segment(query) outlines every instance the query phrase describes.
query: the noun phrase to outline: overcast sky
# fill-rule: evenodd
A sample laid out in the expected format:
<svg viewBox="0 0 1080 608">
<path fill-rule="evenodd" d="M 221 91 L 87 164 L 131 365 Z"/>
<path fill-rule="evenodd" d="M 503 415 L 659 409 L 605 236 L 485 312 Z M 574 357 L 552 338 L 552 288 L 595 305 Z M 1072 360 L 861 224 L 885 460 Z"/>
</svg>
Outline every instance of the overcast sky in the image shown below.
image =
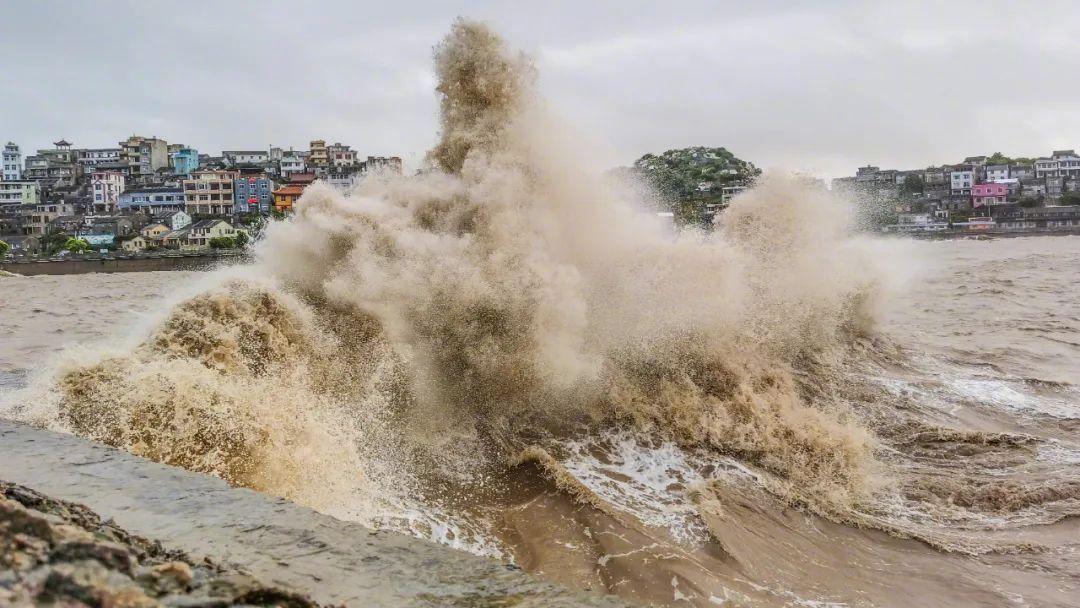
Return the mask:
<svg viewBox="0 0 1080 608">
<path fill-rule="evenodd" d="M 430 63 L 432 48 L 458 14 L 484 20 L 537 60 L 544 96 L 589 137 L 605 142 L 598 165 L 625 164 L 644 153 L 694 145 L 723 146 L 762 167 L 806 171 L 825 176 L 850 175 L 861 163 L 909 169 L 999 151 L 1014 155 L 1044 155 L 1052 149 L 1080 147 L 1080 3 L 890 2 L 873 7 L 863 2 L 467 2 L 202 2 L 1 0 L 0 9 L 0 140 L 18 142 L 27 153 L 62 137 L 81 147 L 111 147 L 130 134 L 155 135 L 214 154 L 224 149 L 264 149 L 270 144 L 304 149 L 313 137 L 351 144 L 362 155 L 400 155 L 414 166 L 436 137 L 436 107 Z"/>
</svg>

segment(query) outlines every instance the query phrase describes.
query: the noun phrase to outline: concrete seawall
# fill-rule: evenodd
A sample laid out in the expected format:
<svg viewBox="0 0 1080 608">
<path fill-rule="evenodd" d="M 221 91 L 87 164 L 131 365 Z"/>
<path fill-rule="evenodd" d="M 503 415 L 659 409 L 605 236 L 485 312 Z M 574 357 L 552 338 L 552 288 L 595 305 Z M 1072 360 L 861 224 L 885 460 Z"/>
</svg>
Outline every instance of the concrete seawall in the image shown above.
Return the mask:
<svg viewBox="0 0 1080 608">
<path fill-rule="evenodd" d="M 308 594 L 319 603 L 355 606 L 513 606 L 517 607 L 626 606 L 624 600 L 575 592 L 536 579 L 509 565 L 392 532 L 371 530 L 359 524 L 341 521 L 290 502 L 248 490 L 231 488 L 221 480 L 156 463 L 80 438 L 0 420 L 0 480 L 17 483 L 58 499 L 83 504 L 127 530 L 196 556 L 208 556 L 220 563 L 236 565 L 264 581 L 284 585 Z"/>
<path fill-rule="evenodd" d="M 61 258 L 11 258 L 0 260 L 0 270 L 26 276 L 98 273 L 110 273 L 185 270 L 208 270 L 219 266 L 244 262 L 251 258 L 246 254 L 193 254 L 122 256 L 96 256 Z"/>
</svg>

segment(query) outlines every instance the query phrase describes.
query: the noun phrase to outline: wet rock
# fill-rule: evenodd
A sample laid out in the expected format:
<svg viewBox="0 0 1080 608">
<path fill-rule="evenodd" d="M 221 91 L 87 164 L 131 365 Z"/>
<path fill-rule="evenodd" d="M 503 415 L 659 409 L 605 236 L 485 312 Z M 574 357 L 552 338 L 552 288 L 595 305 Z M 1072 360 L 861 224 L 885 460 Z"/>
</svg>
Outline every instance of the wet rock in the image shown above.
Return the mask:
<svg viewBox="0 0 1080 608">
<path fill-rule="evenodd" d="M 0 605 L 25 606 L 47 605 L 122 608 L 178 607 L 274 606 L 288 608 L 307 608 L 316 605 L 303 594 L 264 583 L 244 572 L 215 564 L 209 560 L 193 561 L 182 553 L 166 550 L 159 544 L 128 533 L 82 506 L 53 499 L 21 486 L 0 481 Z"/>
</svg>

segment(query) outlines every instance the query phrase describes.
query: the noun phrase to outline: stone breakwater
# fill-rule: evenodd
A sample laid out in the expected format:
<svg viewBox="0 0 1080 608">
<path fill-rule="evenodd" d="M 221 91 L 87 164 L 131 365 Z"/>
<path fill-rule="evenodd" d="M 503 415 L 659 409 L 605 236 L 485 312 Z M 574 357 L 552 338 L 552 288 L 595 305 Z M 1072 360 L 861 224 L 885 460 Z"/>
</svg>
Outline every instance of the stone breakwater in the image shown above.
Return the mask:
<svg viewBox="0 0 1080 608">
<path fill-rule="evenodd" d="M 0 606 L 22 597 L 31 606 L 45 581 L 78 600 L 78 593 L 123 593 L 139 602 L 80 601 L 89 605 L 138 606 L 148 605 L 223 606 L 235 604 L 302 606 L 317 604 L 355 606 L 513 606 L 517 607 L 624 606 L 624 602 L 608 597 L 580 593 L 534 579 L 516 567 L 389 531 L 374 531 L 354 523 L 340 521 L 289 502 L 248 490 L 230 488 L 221 480 L 158 464 L 79 438 L 0 420 L 0 480 L 4 480 L 0 518 L 0 546 L 13 545 L 4 534 L 18 535 L 24 549 L 4 549 L 0 560 L 0 587 L 11 595 L 0 598 Z M 27 536 L 26 525 L 39 532 Z M 192 600 L 179 600 L 181 590 Z"/>
<path fill-rule="evenodd" d="M 263 583 L 241 571 L 219 565 L 208 559 L 197 562 L 182 552 L 167 550 L 160 544 L 129 533 L 83 506 L 50 498 L 23 486 L 0 482 L 0 569 L 0 604 L 16 606 L 46 605 L 79 606 L 122 606 L 136 608 L 159 606 L 179 607 L 241 605 L 304 608 L 317 606 L 303 595 L 287 589 Z"/>
</svg>

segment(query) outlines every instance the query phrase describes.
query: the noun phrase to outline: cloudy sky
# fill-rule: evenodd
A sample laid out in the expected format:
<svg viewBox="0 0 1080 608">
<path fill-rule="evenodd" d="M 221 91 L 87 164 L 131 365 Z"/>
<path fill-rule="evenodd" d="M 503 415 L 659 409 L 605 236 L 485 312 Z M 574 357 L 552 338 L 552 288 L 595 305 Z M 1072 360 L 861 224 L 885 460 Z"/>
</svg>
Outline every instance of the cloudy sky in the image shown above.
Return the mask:
<svg viewBox="0 0 1080 608">
<path fill-rule="evenodd" d="M 908 169 L 996 151 L 1017 155 L 1042 155 L 1053 149 L 1080 147 L 1080 6 L 1073 2 L 861 2 L 532 2 L 207 2 L 3 0 L 0 6 L 0 137 L 34 150 L 62 137 L 81 147 L 109 147 L 130 134 L 155 135 L 213 153 L 226 149 L 265 149 L 269 144 L 305 148 L 312 137 L 351 144 L 363 155 L 400 155 L 415 164 L 434 140 L 437 126 L 430 51 L 457 15 L 485 20 L 537 60 L 544 96 L 588 137 L 604 142 L 597 165 L 624 164 L 645 153 L 693 145 L 724 146 L 757 165 L 833 176 L 851 174 L 861 163 Z"/>
</svg>

